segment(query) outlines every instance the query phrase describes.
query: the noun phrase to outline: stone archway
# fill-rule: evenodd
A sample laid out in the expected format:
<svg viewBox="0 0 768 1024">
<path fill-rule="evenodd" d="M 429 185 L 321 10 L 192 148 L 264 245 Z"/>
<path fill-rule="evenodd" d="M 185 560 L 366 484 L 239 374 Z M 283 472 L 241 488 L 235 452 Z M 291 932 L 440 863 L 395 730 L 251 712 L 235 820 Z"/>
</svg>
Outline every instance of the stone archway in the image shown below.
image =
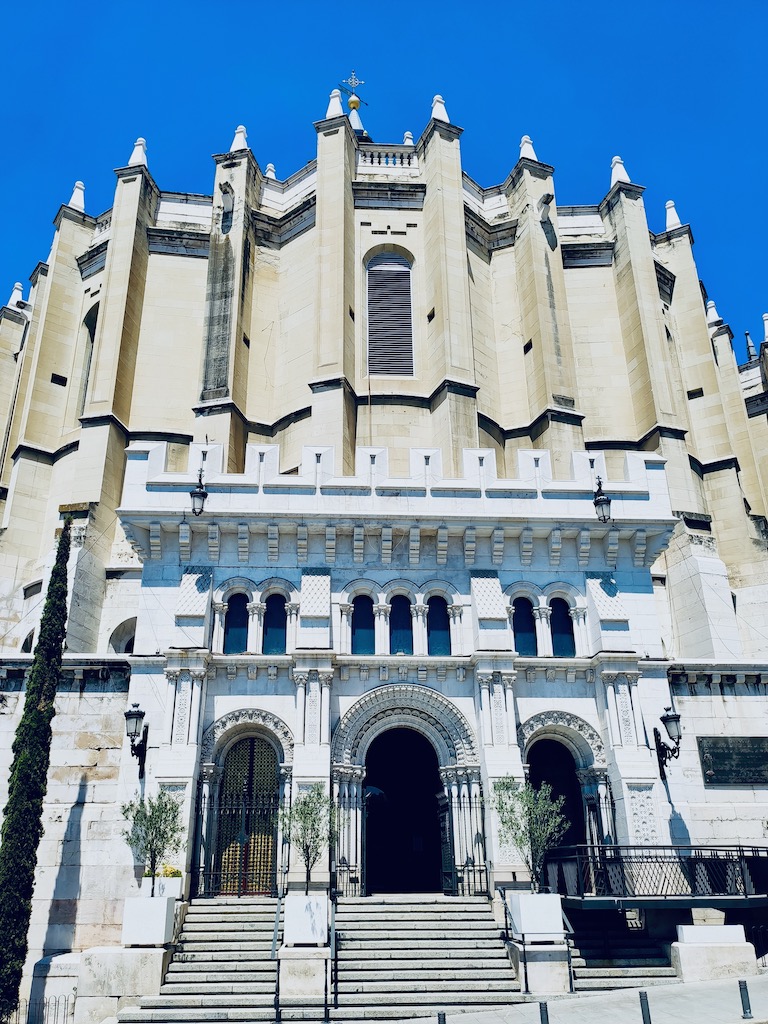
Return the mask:
<svg viewBox="0 0 768 1024">
<path fill-rule="evenodd" d="M 478 750 L 474 733 L 467 720 L 453 703 L 441 694 L 426 687 L 403 683 L 379 687 L 362 697 L 337 724 L 332 741 L 334 795 L 339 810 L 336 855 L 339 889 L 348 894 L 366 893 L 364 835 L 364 817 L 366 813 L 366 763 L 369 750 L 382 734 L 395 730 L 409 730 L 426 740 L 435 753 L 442 790 L 436 811 L 440 816 L 441 852 L 441 889 L 445 892 L 477 893 L 487 891 L 483 807 Z"/>
</svg>

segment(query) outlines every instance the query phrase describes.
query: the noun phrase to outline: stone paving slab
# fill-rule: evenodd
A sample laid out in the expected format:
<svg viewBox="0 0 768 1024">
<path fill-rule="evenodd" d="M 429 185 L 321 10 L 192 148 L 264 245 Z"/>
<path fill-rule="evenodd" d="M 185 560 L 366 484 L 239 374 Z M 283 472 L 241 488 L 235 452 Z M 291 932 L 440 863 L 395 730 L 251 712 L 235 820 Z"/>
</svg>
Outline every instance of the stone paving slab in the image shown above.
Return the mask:
<svg viewBox="0 0 768 1024">
<path fill-rule="evenodd" d="M 652 1024 L 742 1024 L 742 1010 L 738 982 L 735 978 L 719 981 L 659 986 L 647 990 Z M 563 997 L 547 998 L 550 1024 L 643 1024 L 638 989 Z M 447 1024 L 540 1024 L 540 1010 L 537 1002 L 510 1004 L 508 1008 L 461 1014 L 447 1013 Z M 768 974 L 747 979 L 754 1024 L 768 1024 Z M 412 1018 L 416 1024 L 425 1024 L 423 1018 Z"/>
</svg>

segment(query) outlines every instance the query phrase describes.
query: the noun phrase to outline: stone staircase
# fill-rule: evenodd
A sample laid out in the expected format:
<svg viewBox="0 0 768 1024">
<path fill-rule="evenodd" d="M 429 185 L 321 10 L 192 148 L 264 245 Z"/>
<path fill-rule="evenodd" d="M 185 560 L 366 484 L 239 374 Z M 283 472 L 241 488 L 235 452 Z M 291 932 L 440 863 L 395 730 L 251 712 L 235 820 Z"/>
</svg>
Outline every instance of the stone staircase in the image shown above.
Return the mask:
<svg viewBox="0 0 768 1024">
<path fill-rule="evenodd" d="M 676 983 L 678 979 L 663 944 L 649 937 L 640 927 L 631 928 L 621 912 L 587 911 L 572 920 L 575 931 L 575 948 L 571 951 L 575 992 L 579 993 L 627 988 L 639 988 Z"/>
<path fill-rule="evenodd" d="M 180 938 L 159 995 L 140 999 L 138 1005 L 119 1011 L 118 1021 L 123 1024 L 193 1024 L 198 1022 L 225 1021 L 255 1022 L 275 1020 L 274 1001 L 277 963 L 271 957 L 276 900 L 268 897 L 244 898 L 233 899 L 200 900 L 189 907 Z"/>
<path fill-rule="evenodd" d="M 336 924 L 338 940 L 338 1007 L 331 1007 L 330 1018 L 337 1021 L 402 1019 L 434 1015 L 441 1010 L 451 1014 L 505 1006 L 522 998 L 489 904 L 484 897 L 468 898 L 410 894 L 341 899 L 337 907 Z"/>
</svg>

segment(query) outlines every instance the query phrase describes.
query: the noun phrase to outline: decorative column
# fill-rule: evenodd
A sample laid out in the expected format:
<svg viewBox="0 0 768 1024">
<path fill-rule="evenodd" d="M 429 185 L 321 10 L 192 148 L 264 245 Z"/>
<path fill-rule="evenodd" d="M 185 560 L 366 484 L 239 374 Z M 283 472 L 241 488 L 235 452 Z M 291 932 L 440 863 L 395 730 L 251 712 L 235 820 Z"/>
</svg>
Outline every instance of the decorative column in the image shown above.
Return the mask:
<svg viewBox="0 0 768 1024">
<path fill-rule="evenodd" d="M 173 723 L 175 704 L 177 682 L 180 670 L 165 668 L 165 674 L 167 682 L 165 712 L 163 725 L 162 742 L 169 745 L 172 741 Z"/>
<path fill-rule="evenodd" d="M 622 746 L 622 738 L 619 726 L 615 687 L 616 673 L 601 672 L 602 679 L 605 689 L 609 731 L 612 746 Z"/>
<path fill-rule="evenodd" d="M 569 610 L 569 614 L 573 622 L 575 646 L 575 652 L 577 657 L 585 657 L 589 655 L 586 623 L 587 609 L 583 607 L 574 607 Z"/>
<path fill-rule="evenodd" d="M 281 878 L 278 883 L 278 887 L 284 890 L 287 877 L 290 844 L 287 837 L 283 832 L 281 816 L 278 817 L 278 850 L 280 850 L 280 866 Z M 280 779 L 279 801 L 281 809 L 290 806 L 292 798 L 292 765 L 281 764 L 279 769 Z"/>
<path fill-rule="evenodd" d="M 510 745 L 516 744 L 517 726 L 514 702 L 514 684 L 517 673 L 502 673 L 501 678 L 504 690 L 506 710 L 507 730 L 507 740 Z"/>
<path fill-rule="evenodd" d="M 538 656 L 543 657 L 552 657 L 553 651 L 550 623 L 551 609 L 545 604 L 532 608 L 535 624 Z"/>
<path fill-rule="evenodd" d="M 263 639 L 263 624 L 266 605 L 258 600 L 247 603 L 248 618 L 247 641 L 246 649 L 249 653 L 258 654 L 262 653 Z"/>
<path fill-rule="evenodd" d="M 493 737 L 494 744 L 505 744 L 506 735 L 505 722 L 506 718 L 504 695 L 504 691 L 500 674 L 497 672 L 493 674 L 491 688 L 491 702 Z"/>
<path fill-rule="evenodd" d="M 333 672 L 318 672 L 318 678 L 320 686 L 320 741 L 321 745 L 328 745 L 330 741 L 330 698 L 331 684 L 333 677 Z"/>
<path fill-rule="evenodd" d="M 294 671 L 293 676 L 294 682 L 296 686 L 296 705 L 295 740 L 296 744 L 303 744 L 305 741 L 305 719 L 306 697 L 306 690 L 308 679 L 308 673 L 299 673 Z"/>
<path fill-rule="evenodd" d="M 635 731 L 635 719 L 631 701 L 629 683 L 626 675 L 622 673 L 616 676 L 614 685 L 619 727 L 624 745 L 637 745 L 637 739 Z"/>
<path fill-rule="evenodd" d="M 201 820 L 198 860 L 199 877 L 198 882 L 198 890 L 200 894 L 209 894 L 211 889 L 211 874 L 214 869 L 218 819 L 217 804 L 218 785 L 223 769 L 212 761 L 202 765 L 200 770 L 201 796 L 200 810 Z"/>
<path fill-rule="evenodd" d="M 477 673 L 476 676 L 479 692 L 479 697 L 481 716 L 483 731 L 483 741 L 484 745 L 488 746 L 492 745 L 493 739 L 490 700 L 490 689 L 492 681 L 492 673 Z"/>
<path fill-rule="evenodd" d="M 353 606 L 351 603 L 339 603 L 340 619 L 339 654 L 344 655 L 351 654 L 351 633 Z"/>
<path fill-rule="evenodd" d="M 452 656 L 463 656 L 462 616 L 462 606 L 457 604 L 448 605 L 451 651 Z"/>
<path fill-rule="evenodd" d="M 297 630 L 299 608 L 299 604 L 294 602 L 288 602 L 285 606 L 287 618 L 286 631 L 286 654 L 290 654 L 294 652 L 296 648 Z"/>
<path fill-rule="evenodd" d="M 390 651 L 389 622 L 390 607 L 387 603 L 374 605 L 375 627 L 375 653 L 377 656 L 388 655 Z"/>
<path fill-rule="evenodd" d="M 364 770 L 363 766 L 352 766 L 350 770 L 351 777 L 349 786 L 350 806 L 349 839 L 349 861 L 350 883 L 357 895 L 361 895 L 362 867 L 362 813 Z"/>
<path fill-rule="evenodd" d="M 638 684 L 641 673 L 637 672 L 628 672 L 626 675 L 630 702 L 633 712 L 637 745 L 649 746 L 645 730 L 638 690 Z"/>
<path fill-rule="evenodd" d="M 224 644 L 224 622 L 227 609 L 227 604 L 224 602 L 214 602 L 212 606 L 214 614 L 214 626 L 211 647 L 212 651 L 218 653 L 222 653 Z"/>
<path fill-rule="evenodd" d="M 201 712 L 204 698 L 204 684 L 207 677 L 207 667 L 190 670 L 192 686 L 188 743 L 197 744 L 199 741 L 199 736 Z"/>
<path fill-rule="evenodd" d="M 413 650 L 415 656 L 426 656 L 428 651 L 427 634 L 427 616 L 428 606 L 422 603 L 418 603 L 411 606 L 412 627 L 413 635 Z"/>
</svg>

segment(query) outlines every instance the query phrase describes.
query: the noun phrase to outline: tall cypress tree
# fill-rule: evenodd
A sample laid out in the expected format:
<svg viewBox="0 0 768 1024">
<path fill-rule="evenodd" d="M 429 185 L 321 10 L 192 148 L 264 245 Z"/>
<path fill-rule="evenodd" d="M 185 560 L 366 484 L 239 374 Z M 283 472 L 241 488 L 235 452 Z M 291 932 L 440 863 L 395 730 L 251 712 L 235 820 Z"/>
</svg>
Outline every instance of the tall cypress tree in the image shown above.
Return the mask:
<svg viewBox="0 0 768 1024">
<path fill-rule="evenodd" d="M 56 690 L 60 674 L 67 615 L 67 562 L 69 557 L 71 519 L 65 521 L 60 537 L 55 562 L 49 583 L 22 716 L 14 739 L 8 798 L 0 834 L 0 1021 L 8 1017 L 17 1004 L 23 968 L 28 948 L 28 936 L 38 845 L 43 832 L 42 816 L 43 800 L 46 793 Z"/>
</svg>

